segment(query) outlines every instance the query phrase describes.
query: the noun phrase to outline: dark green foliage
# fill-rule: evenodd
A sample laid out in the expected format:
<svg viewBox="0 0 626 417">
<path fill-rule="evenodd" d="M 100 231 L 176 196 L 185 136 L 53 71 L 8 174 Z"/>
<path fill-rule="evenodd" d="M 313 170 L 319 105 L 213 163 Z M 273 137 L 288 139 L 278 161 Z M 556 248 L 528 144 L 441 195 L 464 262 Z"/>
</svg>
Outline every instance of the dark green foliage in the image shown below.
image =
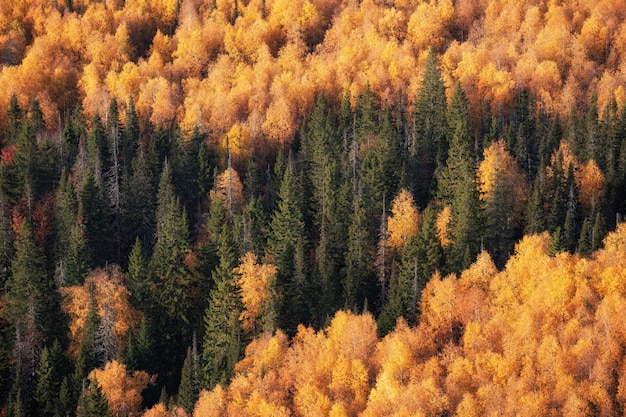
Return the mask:
<svg viewBox="0 0 626 417">
<path fill-rule="evenodd" d="M 217 384 L 227 383 L 233 375 L 234 367 L 243 353 L 241 325 L 239 319 L 241 308 L 237 290 L 232 270 L 236 266 L 235 245 L 230 232 L 224 224 L 220 238 L 218 251 L 219 263 L 212 275 L 214 286 L 210 293 L 208 306 L 205 312 L 204 319 L 205 329 L 202 352 L 203 382 L 203 387 L 210 389 Z"/>
<path fill-rule="evenodd" d="M 399 317 L 403 317 L 408 323 L 415 324 L 417 319 L 416 312 L 416 308 L 424 282 L 420 282 L 418 273 L 419 255 L 419 250 L 418 239 L 412 236 L 407 242 L 403 250 L 399 270 L 392 274 L 390 279 L 389 286 L 387 293 L 387 301 L 378 318 L 378 330 L 380 335 L 383 336 L 390 332 L 395 327 L 396 321 Z"/>
<path fill-rule="evenodd" d="M 9 212 L 10 208 L 8 199 L 4 191 L 5 175 L 4 167 L 0 167 L 0 287 L 2 287 L 8 278 L 10 273 L 11 260 L 13 256 L 14 248 L 13 243 L 14 237 L 9 218 Z"/>
<path fill-rule="evenodd" d="M 414 109 L 414 129 L 412 142 L 410 146 L 411 165 L 409 165 L 411 172 L 410 188 L 414 190 L 417 206 L 425 206 L 428 200 L 438 155 L 443 156 L 446 148 L 446 134 L 447 124 L 446 111 L 447 105 L 444 85 L 441 73 L 438 67 L 436 51 L 431 47 L 425 65 L 425 70 Z"/>
<path fill-rule="evenodd" d="M 525 234 L 536 234 L 540 233 L 546 229 L 545 215 L 543 207 L 544 207 L 545 179 L 545 170 L 541 169 L 535 179 L 533 186 L 530 188 L 529 193 L 525 216 Z"/>
<path fill-rule="evenodd" d="M 126 177 L 122 185 L 123 193 L 124 197 L 122 207 L 124 228 L 126 232 L 126 238 L 124 244 L 126 250 L 130 250 L 137 237 L 141 240 L 146 250 L 151 249 L 154 243 L 154 237 L 156 229 L 156 182 L 148 164 L 144 151 L 141 147 L 132 162 L 132 174 Z"/>
<path fill-rule="evenodd" d="M 79 400 L 76 412 L 76 417 L 107 417 L 111 416 L 109 409 L 107 400 L 102 391 L 95 377 L 93 377 L 90 382 L 88 387 L 83 391 Z"/>
<path fill-rule="evenodd" d="M 112 256 L 112 243 L 111 239 L 112 233 L 110 219 L 110 210 L 101 187 L 97 185 L 94 173 L 89 169 L 83 178 L 83 182 L 79 194 L 78 222 L 83 229 L 85 243 L 88 249 L 87 264 L 89 267 L 100 266 L 104 266 Z"/>
<path fill-rule="evenodd" d="M 148 262 L 144 254 L 141 240 L 137 237 L 129 256 L 128 263 L 128 270 L 126 276 L 127 287 L 130 292 L 130 300 L 134 307 L 143 310 L 148 310 L 151 293 L 151 286 L 154 282 L 148 268 Z"/>
<path fill-rule="evenodd" d="M 187 349 L 187 355 L 185 359 L 181 373 L 181 380 L 178 391 L 177 404 L 184 409 L 187 413 L 191 413 L 199 395 L 198 366 L 198 362 L 197 353 L 191 347 Z"/>
<path fill-rule="evenodd" d="M 28 219 L 23 219 L 20 231 L 15 241 L 15 255 L 11 263 L 11 277 L 6 281 L 5 294 L 5 300 L 9 302 L 3 312 L 3 317 L 14 325 L 26 315 L 30 298 L 34 303 L 39 314 L 44 313 L 46 305 L 50 304 L 49 293 L 53 288 L 51 280 L 47 277 L 43 257 L 40 248 L 36 246 L 31 224 Z M 54 320 L 48 316 L 47 320 Z M 51 330 L 47 328 L 43 330 Z"/>
</svg>

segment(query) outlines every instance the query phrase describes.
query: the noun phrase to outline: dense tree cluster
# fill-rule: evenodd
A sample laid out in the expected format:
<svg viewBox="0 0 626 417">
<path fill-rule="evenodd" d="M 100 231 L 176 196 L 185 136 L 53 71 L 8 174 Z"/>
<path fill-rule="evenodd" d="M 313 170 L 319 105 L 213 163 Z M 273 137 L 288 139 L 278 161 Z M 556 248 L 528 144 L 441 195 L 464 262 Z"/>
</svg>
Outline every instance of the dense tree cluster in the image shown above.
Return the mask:
<svg viewBox="0 0 626 417">
<path fill-rule="evenodd" d="M 0 86 L 0 144 L 0 415 L 45 415 L 384 415 L 509 413 L 523 403 L 533 416 L 549 412 L 609 415 L 623 413 L 621 326 L 612 322 L 623 315 L 624 228 L 619 224 L 626 205 L 626 109 L 620 53 L 623 7 L 609 2 L 587 5 L 452 1 L 425 2 L 251 1 L 20 1 L 0 6 Z"/>
</svg>

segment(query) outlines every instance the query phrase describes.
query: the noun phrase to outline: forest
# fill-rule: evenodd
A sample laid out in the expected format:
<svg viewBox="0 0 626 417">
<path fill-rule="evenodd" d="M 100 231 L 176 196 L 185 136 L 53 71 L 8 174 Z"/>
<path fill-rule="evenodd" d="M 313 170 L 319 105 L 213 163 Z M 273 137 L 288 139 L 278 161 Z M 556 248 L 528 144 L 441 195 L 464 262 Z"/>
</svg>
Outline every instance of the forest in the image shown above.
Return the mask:
<svg viewBox="0 0 626 417">
<path fill-rule="evenodd" d="M 0 2 L 0 417 L 37 416 L 451 416 L 514 415 L 535 416 L 613 416 L 626 414 L 626 224 L 621 223 L 626 205 L 626 1 L 541 0 L 16 0 Z"/>
</svg>

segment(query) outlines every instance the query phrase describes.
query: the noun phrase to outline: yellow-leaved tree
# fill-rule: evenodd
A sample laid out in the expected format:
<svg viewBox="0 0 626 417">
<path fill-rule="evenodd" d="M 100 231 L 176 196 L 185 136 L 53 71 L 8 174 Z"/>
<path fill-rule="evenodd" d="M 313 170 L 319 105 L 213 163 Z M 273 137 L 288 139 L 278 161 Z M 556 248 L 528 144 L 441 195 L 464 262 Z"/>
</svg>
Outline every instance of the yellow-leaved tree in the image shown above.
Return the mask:
<svg viewBox="0 0 626 417">
<path fill-rule="evenodd" d="M 95 368 L 89 375 L 90 379 L 96 378 L 109 405 L 109 408 L 114 416 L 138 416 L 141 410 L 142 394 L 149 384 L 153 384 L 156 379 L 155 375 L 151 377 L 146 371 L 135 371 L 129 375 L 125 365 L 114 360 L 105 364 L 104 369 Z"/>
<path fill-rule="evenodd" d="M 244 256 L 240 258 L 240 265 L 234 271 L 237 282 L 241 292 L 241 296 L 244 308 L 240 316 L 244 331 L 249 334 L 255 335 L 264 328 L 271 330 L 273 327 L 274 317 L 276 313 L 272 301 L 272 288 L 276 278 L 277 270 L 276 266 L 269 264 L 259 264 L 257 256 L 251 252 L 247 252 Z"/>
<path fill-rule="evenodd" d="M 392 213 L 388 220 L 388 232 L 387 245 L 392 248 L 401 251 L 409 238 L 418 234 L 421 223 L 421 216 L 415 205 L 413 197 L 408 190 L 402 189 L 392 202 Z"/>
</svg>

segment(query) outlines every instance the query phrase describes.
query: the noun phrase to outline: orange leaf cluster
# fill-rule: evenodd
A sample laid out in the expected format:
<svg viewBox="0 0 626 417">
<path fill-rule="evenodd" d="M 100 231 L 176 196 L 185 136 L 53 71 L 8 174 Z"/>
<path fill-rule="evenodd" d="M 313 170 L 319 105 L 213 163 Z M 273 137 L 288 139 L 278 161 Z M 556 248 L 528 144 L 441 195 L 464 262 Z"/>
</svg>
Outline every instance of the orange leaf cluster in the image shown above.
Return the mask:
<svg viewBox="0 0 626 417">
<path fill-rule="evenodd" d="M 626 331 L 622 319 L 626 310 L 626 223 L 605 238 L 605 248 L 588 258 L 563 253 L 551 255 L 550 236 L 546 234 L 524 237 L 504 270 L 498 271 L 487 253 L 483 252 L 474 264 L 459 277 L 434 275 L 422 293 L 420 325 L 411 329 L 400 319 L 395 330 L 380 341 L 376 336 L 376 326 L 371 316 L 338 312 L 328 328 L 318 332 L 301 326 L 291 343 L 279 330 L 274 336 L 266 334 L 249 345 L 230 385 L 201 393 L 193 416 L 299 416 L 322 415 L 328 416 L 491 415 L 579 415 L 617 415 L 626 404 L 626 377 L 623 371 Z"/>
<path fill-rule="evenodd" d="M 214 10 L 210 1 L 186 0 L 99 1 L 73 0 L 71 11 L 61 1 L 21 0 L 0 4 L 0 84 L 11 87 L 0 91 L 0 127 L 7 126 L 6 111 L 13 91 L 23 106 L 36 97 L 40 101 L 48 129 L 58 128 L 59 117 L 69 113 L 76 102 L 81 102 L 87 116 L 105 112 L 113 96 L 122 104 L 132 97 L 144 125 L 177 122 L 185 129 L 204 128 L 215 143 L 237 123 L 246 128 L 254 146 L 290 142 L 318 93 L 338 99 L 347 91 L 353 100 L 369 85 L 385 105 L 401 96 L 410 104 L 418 93 L 424 59 L 431 45 L 442 54 L 442 73 L 448 86 L 458 79 L 469 97 L 471 109 L 481 109 L 483 101 L 490 101 L 493 108 L 510 106 L 516 92 L 527 87 L 547 110 L 567 114 L 575 104 L 597 94 L 600 110 L 613 99 L 623 100 L 623 86 L 626 76 L 622 67 L 626 34 L 624 6 L 620 0 L 557 2 L 497 0 L 424 2 L 407 0 L 393 2 L 332 0 L 276 0 L 237 2 L 238 12 L 235 17 L 233 1 L 217 2 Z"/>
<path fill-rule="evenodd" d="M 140 313 L 129 304 L 129 293 L 123 282 L 123 273 L 115 266 L 110 272 L 100 269 L 92 271 L 83 285 L 66 287 L 61 288 L 61 294 L 63 298 L 62 305 L 63 311 L 70 316 L 70 345 L 69 350 L 72 355 L 76 355 L 80 345 L 90 307 L 90 298 L 89 287 L 93 287 L 98 316 L 103 317 L 105 305 L 112 309 L 114 318 L 113 331 L 122 349 L 125 344 L 129 329 L 135 328 L 140 322 Z"/>
</svg>

